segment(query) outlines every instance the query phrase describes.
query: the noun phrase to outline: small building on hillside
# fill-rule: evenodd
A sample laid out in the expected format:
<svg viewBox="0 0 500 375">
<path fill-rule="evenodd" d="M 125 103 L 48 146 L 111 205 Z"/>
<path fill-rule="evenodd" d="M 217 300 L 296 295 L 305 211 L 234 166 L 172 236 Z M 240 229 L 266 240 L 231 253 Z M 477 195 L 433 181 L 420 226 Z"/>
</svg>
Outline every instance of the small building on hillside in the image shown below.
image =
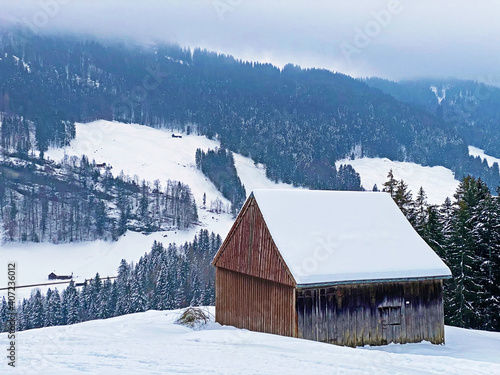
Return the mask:
<svg viewBox="0 0 500 375">
<path fill-rule="evenodd" d="M 443 279 L 451 277 L 450 270 L 414 230 L 387 193 L 291 190 L 255 190 L 247 200 L 212 263 L 216 268 L 216 322 L 262 332 L 302 338 L 348 346 L 374 345 L 428 341 L 437 344 L 444 343 Z"/>
<path fill-rule="evenodd" d="M 48 279 L 51 280 L 69 280 L 73 278 L 72 274 L 70 275 L 58 275 L 53 272 L 52 272 L 48 275 Z"/>
</svg>

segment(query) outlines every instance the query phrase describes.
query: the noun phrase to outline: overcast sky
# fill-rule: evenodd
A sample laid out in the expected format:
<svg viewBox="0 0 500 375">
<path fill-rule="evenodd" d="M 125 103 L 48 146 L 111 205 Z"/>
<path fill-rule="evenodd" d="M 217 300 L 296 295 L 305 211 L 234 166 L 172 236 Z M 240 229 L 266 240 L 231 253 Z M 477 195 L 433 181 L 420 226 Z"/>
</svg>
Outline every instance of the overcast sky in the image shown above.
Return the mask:
<svg viewBox="0 0 500 375">
<path fill-rule="evenodd" d="M 172 42 L 191 47 L 202 47 L 231 54 L 238 58 L 270 62 L 280 66 L 290 62 L 305 67 L 321 67 L 355 76 L 378 76 L 395 80 L 422 77 L 454 77 L 486 81 L 500 86 L 500 0 L 469 1 L 459 0 L 346 0 L 165 0 L 0 0 L 0 23 L 16 22 L 27 25 L 38 32 L 68 31 L 109 38 L 124 37 L 141 41 Z"/>
</svg>

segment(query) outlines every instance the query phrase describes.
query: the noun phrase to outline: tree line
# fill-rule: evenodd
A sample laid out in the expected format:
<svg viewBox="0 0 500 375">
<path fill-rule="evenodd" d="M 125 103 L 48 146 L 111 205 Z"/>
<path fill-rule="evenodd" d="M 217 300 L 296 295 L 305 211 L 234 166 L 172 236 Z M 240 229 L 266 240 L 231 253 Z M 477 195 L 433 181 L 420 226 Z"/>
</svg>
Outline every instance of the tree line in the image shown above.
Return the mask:
<svg viewBox="0 0 500 375">
<path fill-rule="evenodd" d="M 500 331 L 500 200 L 492 195 L 487 185 L 479 178 L 467 176 L 461 180 L 452 201 L 449 197 L 441 206 L 427 204 L 425 190 L 421 187 L 414 198 L 406 183 L 402 180 L 396 180 L 391 170 L 388 175 L 388 180 L 384 184 L 383 191 L 390 193 L 399 208 L 420 235 L 446 263 L 452 272 L 452 279 L 445 281 L 445 322 L 450 325 L 476 329 Z M 496 192 L 500 192 L 500 186 Z"/>
<path fill-rule="evenodd" d="M 151 183 L 127 176 L 122 173 L 115 177 L 111 173 L 111 166 L 97 165 L 94 161 L 90 162 L 86 156 L 66 158 L 59 163 L 19 154 L 5 154 L 0 161 L 0 217 L 2 225 L 3 239 L 7 241 L 23 241 L 59 243 L 100 239 L 115 240 L 127 230 L 150 232 L 160 230 L 189 228 L 198 221 L 197 208 L 189 186 L 176 181 L 167 180 L 164 187 L 158 180 Z"/>
<path fill-rule="evenodd" d="M 215 301 L 215 270 L 211 265 L 211 261 L 221 244 L 221 237 L 202 228 L 192 241 L 178 246 L 174 242 L 165 247 L 155 240 L 150 251 L 140 258 L 136 265 L 122 260 L 118 268 L 118 277 L 112 281 L 108 278 L 102 279 L 98 273 L 93 279 L 87 280 L 79 290 L 73 281 L 60 293 L 57 288 L 50 289 L 44 294 L 37 288 L 30 297 L 19 302 L 17 306 L 16 329 L 20 331 L 35 328 L 71 324 L 97 319 L 102 319 L 154 309 L 159 310 L 182 308 L 188 306 L 213 305 Z M 9 308 L 4 296 L 0 309 L 0 326 L 5 332 Z"/>
<path fill-rule="evenodd" d="M 231 202 L 231 213 L 235 216 L 239 211 L 243 205 L 246 199 L 246 193 L 244 185 L 241 182 L 236 170 L 233 153 L 223 148 L 210 149 L 206 152 L 198 148 L 195 153 L 195 160 L 197 168 L 201 170 L 212 182 L 225 198 Z"/>
</svg>

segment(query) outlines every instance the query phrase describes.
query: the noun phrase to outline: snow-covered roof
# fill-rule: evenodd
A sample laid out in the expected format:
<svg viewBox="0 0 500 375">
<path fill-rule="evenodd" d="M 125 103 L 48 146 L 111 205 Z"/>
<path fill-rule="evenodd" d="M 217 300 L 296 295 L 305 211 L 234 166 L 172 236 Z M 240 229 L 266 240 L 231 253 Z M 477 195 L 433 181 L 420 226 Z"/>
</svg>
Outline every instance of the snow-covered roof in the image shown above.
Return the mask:
<svg viewBox="0 0 500 375">
<path fill-rule="evenodd" d="M 452 275 L 450 270 L 438 256 L 415 231 L 388 194 L 380 192 L 352 192 L 297 190 L 275 190 L 254 190 L 253 194 L 262 213 L 274 241 L 298 285 L 308 284 L 400 279 L 429 278 L 446 278 Z"/>
</svg>

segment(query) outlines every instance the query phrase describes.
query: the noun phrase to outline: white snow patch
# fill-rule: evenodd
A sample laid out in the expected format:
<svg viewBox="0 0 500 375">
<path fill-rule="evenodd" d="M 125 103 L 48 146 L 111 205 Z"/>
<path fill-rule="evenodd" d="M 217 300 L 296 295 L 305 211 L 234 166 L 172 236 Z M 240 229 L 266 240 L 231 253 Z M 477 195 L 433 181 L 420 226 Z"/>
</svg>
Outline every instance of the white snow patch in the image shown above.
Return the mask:
<svg viewBox="0 0 500 375">
<path fill-rule="evenodd" d="M 430 90 L 435 94 L 437 101 L 438 99 L 438 104 L 442 104 L 441 103 L 446 97 L 446 91 L 448 87 L 445 87 L 441 89 L 441 93 L 439 95 L 438 90 L 439 89 L 435 86 L 430 86 Z"/>
<path fill-rule="evenodd" d="M 286 264 L 298 284 L 308 284 L 365 280 L 373 280 L 451 276 L 451 272 L 439 257 L 414 230 L 388 193 L 294 190 L 255 190 L 253 193 L 272 237 Z"/>
<path fill-rule="evenodd" d="M 23 61 L 22 62 L 24 69 L 26 69 L 28 73 L 31 73 L 31 69 L 30 65 Z"/>
<path fill-rule="evenodd" d="M 61 374 L 68 375 L 85 373 L 114 375 L 119 374 L 255 374 L 299 375 L 310 374 L 380 375 L 393 374 L 403 375 L 434 374 L 461 375 L 465 374 L 486 375 L 500 374 L 500 334 L 446 327 L 446 345 L 433 345 L 426 343 L 360 348 L 349 348 L 306 340 L 254 332 L 220 325 L 212 321 L 203 329 L 195 330 L 174 323 L 182 311 L 151 311 L 103 320 L 92 321 L 73 325 L 36 329 L 17 333 L 16 349 L 18 371 L 27 374 Z M 0 344 L 7 349 L 7 333 L 0 333 Z M 209 308 L 213 316 L 215 309 Z"/>
<path fill-rule="evenodd" d="M 276 183 L 270 180 L 266 176 L 265 166 L 261 164 L 257 164 L 251 159 L 238 154 L 234 154 L 235 165 L 239 177 L 246 190 L 247 196 L 254 190 L 259 189 L 294 189 L 292 188 L 300 189 L 292 185 L 280 182 Z"/>
<path fill-rule="evenodd" d="M 488 164 L 489 167 L 492 167 L 494 163 L 498 163 L 500 167 L 500 159 L 493 156 L 492 156 L 485 154 L 484 150 L 473 146 L 469 146 L 468 148 L 469 152 L 469 155 L 476 157 L 480 157 L 482 161 L 486 160 Z"/>
<path fill-rule="evenodd" d="M 362 159 L 336 161 L 336 166 L 338 169 L 341 164 L 350 164 L 360 175 L 362 184 L 365 189 L 371 190 L 376 183 L 379 190 L 382 190 L 384 182 L 388 181 L 387 174 L 392 168 L 394 176 L 398 180 L 403 179 L 415 197 L 420 187 L 423 187 L 428 197 L 428 203 L 441 205 L 447 197 L 452 197 L 458 187 L 459 181 L 455 180 L 453 172 L 445 167 L 439 166 L 430 167 L 408 162 L 392 161 L 386 158 L 360 158 Z"/>
</svg>

